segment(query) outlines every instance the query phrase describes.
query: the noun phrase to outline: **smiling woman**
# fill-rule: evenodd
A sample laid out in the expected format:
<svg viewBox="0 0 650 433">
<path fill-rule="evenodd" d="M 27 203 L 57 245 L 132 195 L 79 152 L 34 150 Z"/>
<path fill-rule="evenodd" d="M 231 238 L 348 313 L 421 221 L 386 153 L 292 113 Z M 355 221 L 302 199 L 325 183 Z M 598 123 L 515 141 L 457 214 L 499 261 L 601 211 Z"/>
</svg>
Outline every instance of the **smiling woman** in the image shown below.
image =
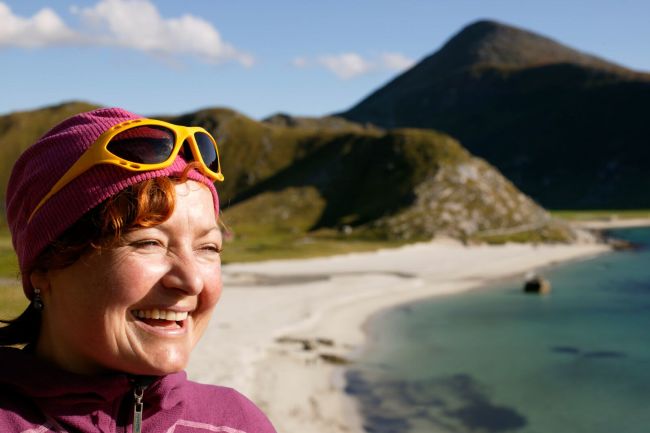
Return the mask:
<svg viewBox="0 0 650 433">
<path fill-rule="evenodd" d="M 191 426 L 192 431 L 218 431 L 271 433 L 275 431 L 262 412 L 235 390 L 188 381 L 183 371 L 194 347 L 203 334 L 221 292 L 221 232 L 218 225 L 219 200 L 213 182 L 223 179 L 215 140 L 203 128 L 188 128 L 140 117 L 120 109 L 101 109 L 71 117 L 48 132 L 19 158 L 14 167 L 7 191 L 7 216 L 23 279 L 23 288 L 31 303 L 23 314 L 0 329 L 0 346 L 21 345 L 25 347 L 0 347 L 0 432 L 43 431 L 94 431 L 167 432 Z"/>
</svg>

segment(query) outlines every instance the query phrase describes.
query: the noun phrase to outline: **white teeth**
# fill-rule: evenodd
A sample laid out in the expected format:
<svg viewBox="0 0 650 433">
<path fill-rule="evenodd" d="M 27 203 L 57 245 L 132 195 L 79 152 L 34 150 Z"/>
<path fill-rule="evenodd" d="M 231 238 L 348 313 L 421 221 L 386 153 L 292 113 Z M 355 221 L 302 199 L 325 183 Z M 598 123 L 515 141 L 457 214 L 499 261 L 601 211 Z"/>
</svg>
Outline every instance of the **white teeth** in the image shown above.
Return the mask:
<svg viewBox="0 0 650 433">
<path fill-rule="evenodd" d="M 134 310 L 133 313 L 136 317 L 143 319 L 158 319 L 170 321 L 182 321 L 188 318 L 188 312 L 178 312 L 167 310 L 162 310 L 154 309 L 152 310 Z"/>
</svg>

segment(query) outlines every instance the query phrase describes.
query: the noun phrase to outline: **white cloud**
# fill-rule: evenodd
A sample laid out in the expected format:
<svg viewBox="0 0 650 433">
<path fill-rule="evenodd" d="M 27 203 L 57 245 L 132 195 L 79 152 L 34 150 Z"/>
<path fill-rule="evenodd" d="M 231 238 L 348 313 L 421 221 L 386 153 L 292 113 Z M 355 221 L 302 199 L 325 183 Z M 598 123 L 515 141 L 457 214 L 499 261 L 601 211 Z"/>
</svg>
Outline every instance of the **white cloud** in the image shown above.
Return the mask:
<svg viewBox="0 0 650 433">
<path fill-rule="evenodd" d="M 415 64 L 415 60 L 411 59 L 400 53 L 390 53 L 382 53 L 380 57 L 383 65 L 386 69 L 397 71 L 402 71 L 407 69 L 411 67 Z"/>
<path fill-rule="evenodd" d="M 154 54 L 170 55 L 179 54 L 190 54 L 212 63 L 220 63 L 233 60 L 245 66 L 252 66 L 255 60 L 251 55 L 241 52 L 223 40 L 217 29 L 209 22 L 201 18 L 188 14 L 175 18 L 163 18 L 153 3 L 148 0 L 102 0 L 92 7 L 73 9 L 83 20 L 89 28 L 97 33 L 101 42 L 110 45 L 117 45 Z"/>
<path fill-rule="evenodd" d="M 317 65 L 324 67 L 341 79 L 346 80 L 377 71 L 403 71 L 413 66 L 416 62 L 400 53 L 386 52 L 379 55 L 372 59 L 368 59 L 356 53 L 350 52 L 336 55 L 325 55 L 317 57 L 315 61 L 309 59 L 304 57 L 293 58 L 292 65 L 298 68 L 304 68 L 308 66 Z"/>
<path fill-rule="evenodd" d="M 43 8 L 30 18 L 25 18 L 14 15 L 10 8 L 4 3 L 0 1 L 0 46 L 12 46 L 26 48 L 33 48 L 71 43 L 78 37 L 74 32 L 68 28 L 62 20 L 55 12 L 48 8 Z"/>
<path fill-rule="evenodd" d="M 0 45 L 23 47 L 43 47 L 64 44 L 119 46 L 162 56 L 192 55 L 208 63 L 220 63 L 233 60 L 247 67 L 254 65 L 254 58 L 249 54 L 242 52 L 223 40 L 217 29 L 209 22 L 201 18 L 188 14 L 175 18 L 163 18 L 151 0 L 101 0 L 93 6 L 84 8 L 72 7 L 71 12 L 79 16 L 86 26 L 76 32 L 69 28 L 55 12 L 48 8 L 42 9 L 31 18 L 25 18 L 14 15 L 6 3 L 0 2 Z"/>
<path fill-rule="evenodd" d="M 342 79 L 350 79 L 367 73 L 374 68 L 373 64 L 367 61 L 357 53 L 344 53 L 339 55 L 330 55 L 322 56 L 317 59 L 317 63 L 323 66 Z"/>
</svg>

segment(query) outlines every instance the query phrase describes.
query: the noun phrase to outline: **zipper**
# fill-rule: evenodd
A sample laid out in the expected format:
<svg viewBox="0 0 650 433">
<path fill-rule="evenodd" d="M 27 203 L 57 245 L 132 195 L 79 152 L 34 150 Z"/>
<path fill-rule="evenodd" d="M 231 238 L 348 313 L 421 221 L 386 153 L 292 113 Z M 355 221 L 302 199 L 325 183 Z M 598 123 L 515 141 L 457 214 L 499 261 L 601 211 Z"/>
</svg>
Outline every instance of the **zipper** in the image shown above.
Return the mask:
<svg viewBox="0 0 650 433">
<path fill-rule="evenodd" d="M 144 400 L 143 396 L 145 391 L 157 378 L 153 376 L 136 376 L 131 379 L 133 393 L 132 428 L 132 433 L 142 433 L 143 419 Z M 129 430 L 127 430 L 128 421 L 125 427 L 125 433 Z M 128 409 L 125 409 L 128 414 Z"/>
<path fill-rule="evenodd" d="M 142 424 L 143 402 L 142 402 L 145 386 L 139 385 L 134 388 L 133 396 L 134 394 L 133 427 L 133 433 L 142 433 Z"/>
</svg>

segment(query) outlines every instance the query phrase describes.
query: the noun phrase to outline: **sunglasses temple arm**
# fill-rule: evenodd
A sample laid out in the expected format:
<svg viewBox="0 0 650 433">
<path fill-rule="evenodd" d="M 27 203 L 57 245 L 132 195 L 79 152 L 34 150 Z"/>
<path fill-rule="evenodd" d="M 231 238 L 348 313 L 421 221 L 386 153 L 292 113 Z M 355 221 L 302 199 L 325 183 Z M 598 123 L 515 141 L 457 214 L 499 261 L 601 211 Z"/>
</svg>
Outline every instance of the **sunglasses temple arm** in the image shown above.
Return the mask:
<svg viewBox="0 0 650 433">
<path fill-rule="evenodd" d="M 48 200 L 69 183 L 91 167 L 96 164 L 89 152 L 85 152 L 79 160 L 77 160 L 49 191 L 38 204 L 31 213 L 27 222 L 29 225 L 29 223 L 37 212 Z"/>
</svg>

